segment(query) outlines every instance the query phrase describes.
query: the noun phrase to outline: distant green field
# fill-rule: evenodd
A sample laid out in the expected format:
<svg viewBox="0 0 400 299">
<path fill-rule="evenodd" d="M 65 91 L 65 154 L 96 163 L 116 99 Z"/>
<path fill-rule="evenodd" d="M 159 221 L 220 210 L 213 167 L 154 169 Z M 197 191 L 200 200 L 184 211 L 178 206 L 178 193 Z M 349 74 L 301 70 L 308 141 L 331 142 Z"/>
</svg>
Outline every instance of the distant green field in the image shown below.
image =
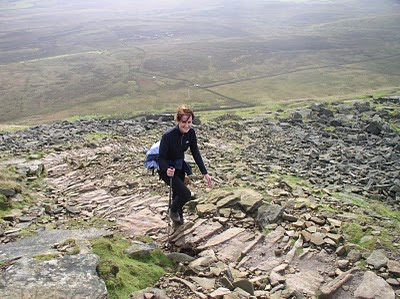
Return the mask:
<svg viewBox="0 0 400 299">
<path fill-rule="evenodd" d="M 321 101 L 384 93 L 398 93 L 400 89 L 400 6 L 389 0 L 379 1 L 359 0 L 286 2 L 274 1 L 239 1 L 228 4 L 224 1 L 206 1 L 200 4 L 183 3 L 176 0 L 143 2 L 121 0 L 111 4 L 106 1 L 84 3 L 73 0 L 66 3 L 59 1 L 16 0 L 1 2 L 0 7 L 0 24 L 7 25 L 0 28 L 0 124 L 33 124 L 86 115 L 109 116 L 130 116 L 152 112 L 172 112 L 180 103 L 186 103 L 198 110 L 226 109 L 256 105 L 262 109 L 273 109 L 294 102 Z"/>
</svg>

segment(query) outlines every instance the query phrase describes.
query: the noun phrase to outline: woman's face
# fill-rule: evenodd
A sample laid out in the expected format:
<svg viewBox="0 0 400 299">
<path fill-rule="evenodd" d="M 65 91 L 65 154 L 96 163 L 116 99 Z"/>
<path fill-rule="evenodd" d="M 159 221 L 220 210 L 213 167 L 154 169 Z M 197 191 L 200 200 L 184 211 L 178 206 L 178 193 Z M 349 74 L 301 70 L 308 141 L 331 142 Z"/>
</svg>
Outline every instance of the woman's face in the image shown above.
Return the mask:
<svg viewBox="0 0 400 299">
<path fill-rule="evenodd" d="M 192 126 L 192 116 L 190 115 L 183 115 L 180 121 L 178 121 L 178 125 L 180 132 L 184 134 L 188 132 Z"/>
</svg>

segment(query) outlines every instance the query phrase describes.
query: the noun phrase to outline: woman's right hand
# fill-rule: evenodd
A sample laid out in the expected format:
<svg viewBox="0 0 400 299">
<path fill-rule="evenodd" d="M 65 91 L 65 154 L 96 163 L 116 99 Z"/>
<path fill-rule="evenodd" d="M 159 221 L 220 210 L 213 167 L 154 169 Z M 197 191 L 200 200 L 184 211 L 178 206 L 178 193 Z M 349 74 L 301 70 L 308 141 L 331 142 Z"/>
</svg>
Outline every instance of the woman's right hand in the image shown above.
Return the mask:
<svg viewBox="0 0 400 299">
<path fill-rule="evenodd" d="M 173 167 L 169 167 L 166 172 L 168 177 L 173 177 L 174 175 L 175 169 Z"/>
</svg>

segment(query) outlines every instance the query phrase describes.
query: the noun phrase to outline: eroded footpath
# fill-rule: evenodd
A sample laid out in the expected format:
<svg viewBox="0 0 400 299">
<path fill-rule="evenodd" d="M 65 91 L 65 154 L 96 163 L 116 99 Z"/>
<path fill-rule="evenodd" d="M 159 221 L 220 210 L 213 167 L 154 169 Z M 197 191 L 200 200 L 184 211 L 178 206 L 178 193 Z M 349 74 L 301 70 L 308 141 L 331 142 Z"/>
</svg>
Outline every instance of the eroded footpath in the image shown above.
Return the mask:
<svg viewBox="0 0 400 299">
<path fill-rule="evenodd" d="M 12 211 L 3 217 L 0 250 L 2 265 L 0 285 L 5 298 L 23 297 L 44 298 L 40 290 L 49 290 L 48 297 L 107 298 L 106 286 L 95 273 L 99 258 L 90 253 L 90 239 L 122 232 L 136 243 L 141 252 L 148 252 L 148 245 L 137 241 L 140 236 L 150 236 L 154 243 L 178 263 L 176 270 L 165 275 L 151 288 L 132 294 L 133 298 L 393 298 L 400 294 L 399 214 L 397 213 L 400 188 L 399 174 L 400 164 L 399 132 L 394 129 L 399 123 L 399 99 L 389 99 L 372 102 L 313 106 L 264 118 L 244 119 L 230 115 L 214 120 L 224 124 L 223 129 L 215 129 L 213 123 L 198 126 L 203 155 L 215 180 L 213 189 L 204 189 L 200 176 L 195 174 L 190 185 L 194 198 L 187 206 L 185 223 L 170 236 L 170 246 L 166 248 L 168 188 L 143 168 L 143 147 L 151 145 L 171 123 L 169 118 L 136 121 L 128 120 L 75 124 L 65 123 L 64 139 L 59 134 L 62 124 L 53 133 L 50 128 L 37 127 L 37 141 L 28 150 L 22 145 L 29 142 L 29 132 L 1 137 L 10 144 L 2 166 L 15 168 L 32 181 L 42 178 L 36 189 L 36 203 L 23 211 Z M 35 152 L 46 147 L 57 148 L 32 161 L 10 159 L 10 153 Z M 108 223 L 103 228 L 73 229 L 73 221 L 96 222 L 100 219 Z M 84 139 L 91 131 L 109 132 L 99 139 Z M 10 188 L 7 197 L 16 200 L 24 194 Z M 72 239 L 80 246 L 80 253 L 70 254 L 75 245 L 62 243 Z M 33 256 L 53 253 L 53 258 L 48 261 L 39 260 Z M 21 233 L 28 231 L 39 232 L 36 236 L 21 238 Z M 380 109 L 381 102 L 392 109 Z M 81 283 L 85 276 L 88 283 Z"/>
</svg>

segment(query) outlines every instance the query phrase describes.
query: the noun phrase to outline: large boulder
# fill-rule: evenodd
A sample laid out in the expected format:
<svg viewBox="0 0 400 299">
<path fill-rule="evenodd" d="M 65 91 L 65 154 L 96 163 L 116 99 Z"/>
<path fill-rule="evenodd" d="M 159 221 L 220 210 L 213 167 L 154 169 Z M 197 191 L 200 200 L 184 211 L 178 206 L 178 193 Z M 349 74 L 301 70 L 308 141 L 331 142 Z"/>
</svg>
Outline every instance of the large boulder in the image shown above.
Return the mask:
<svg viewBox="0 0 400 299">
<path fill-rule="evenodd" d="M 56 249 L 52 249 L 54 244 L 58 243 L 58 244 L 70 239 L 85 241 L 94 239 L 101 236 L 112 235 L 112 232 L 103 229 L 99 229 L 91 228 L 93 229 L 71 230 L 56 230 L 40 231 L 38 235 L 17 240 L 17 241 L 4 244 L 0 244 L 0 255 L 3 260 L 10 260 L 21 257 L 28 258 L 38 254 L 49 253 L 57 253 Z"/>
<path fill-rule="evenodd" d="M 354 297 L 357 299 L 395 299 L 395 294 L 393 290 L 387 282 L 382 278 L 377 275 L 371 271 L 367 271 L 364 275 L 362 282 L 354 293 Z"/>
<path fill-rule="evenodd" d="M 365 131 L 371 134 L 375 135 L 379 135 L 383 129 L 383 128 L 382 124 L 376 121 L 372 121 L 365 127 Z"/>
<path fill-rule="evenodd" d="M 242 189 L 244 190 L 240 190 L 240 199 L 239 204 L 244 211 L 248 214 L 251 214 L 255 212 L 262 205 L 263 201 L 263 195 L 251 189 Z"/>
<path fill-rule="evenodd" d="M 124 253 L 128 255 L 128 256 L 132 258 L 143 257 L 149 256 L 152 252 L 158 248 L 157 245 L 149 243 L 145 243 L 138 241 L 134 241 L 130 247 L 124 250 Z"/>
<path fill-rule="evenodd" d="M 38 235 L 22 239 L 5 244 L 0 244 L 0 255 L 2 260 L 10 263 L 13 265 L 4 268 L 1 274 L 0 279 L 1 298 L 107 298 L 107 290 L 104 283 L 97 274 L 96 269 L 99 263 L 99 257 L 88 252 L 87 241 L 98 237 L 113 234 L 103 229 L 93 229 L 85 230 L 52 230 L 39 232 Z M 55 248 L 54 244 L 59 244 L 64 242 L 69 239 L 73 239 L 80 243 L 80 253 L 75 255 L 67 255 L 60 257 L 60 252 Z M 45 260 L 38 259 L 39 255 L 51 259 Z"/>
<path fill-rule="evenodd" d="M 277 223 L 280 219 L 285 208 L 281 206 L 276 204 L 264 204 L 258 209 L 257 218 L 256 220 L 261 229 L 265 229 L 267 225 L 274 223 Z"/>
<path fill-rule="evenodd" d="M 384 251 L 385 250 L 374 250 L 371 254 L 367 259 L 367 263 L 371 265 L 376 269 L 380 269 L 382 267 L 386 266 L 389 260 L 386 255 Z"/>
<path fill-rule="evenodd" d="M 34 176 L 39 177 L 43 175 L 45 171 L 45 168 L 43 163 L 37 160 L 33 160 L 35 161 L 31 161 L 19 164 L 16 167 L 17 172 L 18 172 L 24 175 L 25 176 Z"/>
<path fill-rule="evenodd" d="M 59 259 L 53 259 L 48 261 L 44 261 L 28 258 L 23 258 L 19 260 L 2 272 L 0 280 L 1 298 L 76 298 L 108 298 L 106 286 L 97 274 L 96 267 L 99 261 L 99 257 L 93 254 L 81 254 L 77 255 L 67 255 Z"/>
</svg>

